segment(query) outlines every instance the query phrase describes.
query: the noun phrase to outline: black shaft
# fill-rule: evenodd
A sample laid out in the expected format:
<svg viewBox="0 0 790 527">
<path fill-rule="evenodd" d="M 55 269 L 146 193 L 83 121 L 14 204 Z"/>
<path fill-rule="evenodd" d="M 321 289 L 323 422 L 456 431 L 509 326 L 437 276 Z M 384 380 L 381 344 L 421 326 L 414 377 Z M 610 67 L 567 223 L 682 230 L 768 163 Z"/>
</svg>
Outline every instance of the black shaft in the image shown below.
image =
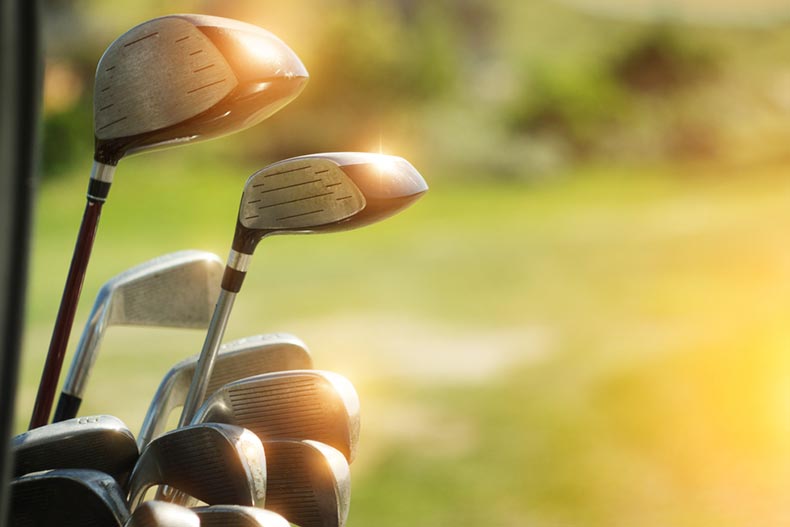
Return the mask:
<svg viewBox="0 0 790 527">
<path fill-rule="evenodd" d="M 14 411 L 25 305 L 30 230 L 38 148 L 37 134 L 41 87 L 41 48 L 39 38 L 39 0 L 0 0 L 0 114 L 0 527 L 5 527 L 8 522 L 8 492 L 12 463 L 10 441 L 13 431 Z"/>
<path fill-rule="evenodd" d="M 84 213 L 62 297 L 47 356 L 41 378 L 29 429 L 35 428 L 48 423 L 62 366 L 78 303 L 97 229 L 103 202 L 89 199 Z"/>
</svg>

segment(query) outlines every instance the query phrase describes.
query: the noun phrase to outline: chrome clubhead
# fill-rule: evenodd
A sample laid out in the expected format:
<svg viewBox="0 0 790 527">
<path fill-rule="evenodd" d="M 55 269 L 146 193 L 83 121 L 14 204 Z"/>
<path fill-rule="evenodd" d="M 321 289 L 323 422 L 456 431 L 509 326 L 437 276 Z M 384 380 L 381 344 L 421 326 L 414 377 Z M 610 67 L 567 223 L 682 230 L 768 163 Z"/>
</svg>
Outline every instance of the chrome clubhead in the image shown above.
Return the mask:
<svg viewBox="0 0 790 527">
<path fill-rule="evenodd" d="M 94 127 L 96 139 L 95 160 L 107 165 L 114 165 L 127 154 L 169 144 L 193 142 L 234 132 L 256 124 L 285 106 L 301 92 L 308 78 L 308 73 L 295 53 L 272 33 L 252 25 L 229 19 L 205 15 L 183 14 L 152 19 L 131 29 L 110 44 L 99 62 L 96 73 L 94 97 Z"/>
<path fill-rule="evenodd" d="M 178 429 L 156 438 L 143 450 L 130 478 L 129 489 L 130 508 L 134 511 L 142 501 L 146 491 L 156 485 L 166 485 L 208 504 L 235 504 L 253 506 L 262 505 L 265 498 L 266 478 L 266 465 L 264 450 L 259 439 L 251 432 L 240 427 L 225 424 L 205 423 Z"/>
<path fill-rule="evenodd" d="M 138 448 L 134 437 L 121 420 L 109 415 L 100 415 L 89 417 L 81 417 L 39 427 L 14 437 L 12 443 L 14 462 L 13 476 L 18 477 L 27 474 L 52 469 L 92 469 L 107 473 L 123 486 L 138 458 Z"/>
<path fill-rule="evenodd" d="M 247 378 L 227 384 L 215 391 L 200 408 L 193 419 L 193 423 L 208 422 L 228 423 L 249 429 L 264 441 L 279 439 L 306 439 L 320 441 L 337 449 L 351 462 L 355 456 L 359 435 L 360 406 L 358 396 L 351 382 L 337 373 L 315 370 L 299 370 L 265 374 Z"/>
<path fill-rule="evenodd" d="M 139 506 L 130 517 L 124 527 L 201 527 L 201 521 L 198 515 L 193 511 L 186 507 L 162 501 L 148 501 Z"/>
<path fill-rule="evenodd" d="M 244 338 L 222 345 L 216 360 L 216 364 L 208 383 L 207 393 L 211 393 L 228 383 L 246 377 L 271 372 L 312 368 L 312 360 L 306 345 L 298 338 L 290 334 L 278 333 L 276 334 L 265 334 Z M 196 354 L 177 364 L 166 374 L 153 398 L 138 436 L 138 445 L 140 450 L 154 438 L 162 434 L 167 424 L 168 417 L 175 408 L 183 405 L 198 359 Z"/>
<path fill-rule="evenodd" d="M 16 527 L 29 527 L 55 525 L 66 527 L 100 526 L 105 527 L 122 527 L 129 517 L 128 511 L 121 488 L 111 476 L 99 471 L 79 469 L 62 469 L 28 475 L 14 480 L 11 484 L 11 491 L 9 525 Z"/>
<path fill-rule="evenodd" d="M 294 524 L 304 527 L 343 527 L 347 519 L 350 505 L 351 480 L 349 466 L 344 456 L 337 450 L 325 444 L 315 441 L 283 441 L 264 441 L 264 447 L 267 453 L 267 469 L 268 475 L 266 505 L 268 509 L 278 513 Z"/>
<path fill-rule="evenodd" d="M 199 517 L 201 527 L 290 527 L 290 523 L 280 515 L 271 511 L 258 508 L 233 505 L 216 505 L 209 507 L 200 507 L 192 509 Z"/>
<path fill-rule="evenodd" d="M 214 254 L 202 251 L 186 250 L 159 257 L 134 267 L 114 277 L 105 283 L 100 290 L 72 361 L 53 420 L 58 421 L 74 417 L 77 413 L 83 397 L 89 375 L 96 360 L 103 335 L 109 326 L 122 325 L 203 329 L 208 326 L 214 306 L 218 297 L 223 266 L 221 260 Z"/>
</svg>

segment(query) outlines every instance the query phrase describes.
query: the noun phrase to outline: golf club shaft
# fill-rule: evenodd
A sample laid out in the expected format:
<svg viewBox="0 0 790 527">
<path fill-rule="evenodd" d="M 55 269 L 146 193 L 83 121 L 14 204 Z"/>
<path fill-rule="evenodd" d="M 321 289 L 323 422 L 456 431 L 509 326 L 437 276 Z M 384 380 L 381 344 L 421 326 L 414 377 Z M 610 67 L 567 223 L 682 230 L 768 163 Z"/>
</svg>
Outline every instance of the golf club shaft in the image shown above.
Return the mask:
<svg viewBox="0 0 790 527">
<path fill-rule="evenodd" d="M 178 427 L 188 426 L 205 396 L 209 379 L 213 370 L 214 365 L 233 305 L 237 293 L 229 291 L 222 287 L 200 355 L 184 405 Z"/>
<path fill-rule="evenodd" d="M 69 270 L 44 367 L 41 378 L 29 428 L 35 428 L 47 424 L 49 419 L 57 385 L 76 311 L 77 306 L 95 237 L 103 204 L 108 194 L 115 167 L 95 162 L 88 189 L 87 202 Z"/>
</svg>

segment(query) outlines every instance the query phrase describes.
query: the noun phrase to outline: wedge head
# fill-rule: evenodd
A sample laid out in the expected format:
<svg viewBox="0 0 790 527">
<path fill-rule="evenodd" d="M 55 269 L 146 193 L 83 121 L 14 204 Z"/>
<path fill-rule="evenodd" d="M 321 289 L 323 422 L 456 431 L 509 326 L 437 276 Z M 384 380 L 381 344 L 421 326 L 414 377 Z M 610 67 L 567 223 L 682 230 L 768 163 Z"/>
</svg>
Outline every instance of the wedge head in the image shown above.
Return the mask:
<svg viewBox="0 0 790 527">
<path fill-rule="evenodd" d="M 252 25 L 225 18 L 201 15 L 183 14 L 152 19 L 129 30 L 108 47 L 98 64 L 95 80 L 94 103 L 95 159 L 103 164 L 114 165 L 127 154 L 175 143 L 193 142 L 234 132 L 251 126 L 270 116 L 299 95 L 309 77 L 297 55 L 284 43 L 270 32 Z"/>
</svg>

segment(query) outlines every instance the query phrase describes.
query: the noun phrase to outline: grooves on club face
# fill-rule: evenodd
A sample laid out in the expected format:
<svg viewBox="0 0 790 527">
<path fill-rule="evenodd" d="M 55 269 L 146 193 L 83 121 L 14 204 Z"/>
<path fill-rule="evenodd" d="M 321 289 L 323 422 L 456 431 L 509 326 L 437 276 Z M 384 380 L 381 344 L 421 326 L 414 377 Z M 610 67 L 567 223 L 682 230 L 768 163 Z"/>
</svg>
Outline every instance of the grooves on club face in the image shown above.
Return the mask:
<svg viewBox="0 0 790 527">
<path fill-rule="evenodd" d="M 261 442 L 253 433 L 240 427 L 224 424 L 206 423 L 174 430 L 152 441 L 141 454 L 130 478 L 129 491 L 130 508 L 134 509 L 142 500 L 146 490 L 156 485 L 165 485 L 174 488 L 208 504 L 235 504 L 253 506 L 262 505 L 265 497 L 266 479 L 265 455 Z"/>
<path fill-rule="evenodd" d="M 199 516 L 193 511 L 186 507 L 170 503 L 159 501 L 150 501 L 144 503 L 137 508 L 131 516 L 124 527 L 201 527 L 201 521 Z"/>
<path fill-rule="evenodd" d="M 202 15 L 172 15 L 150 20 L 131 29 L 108 47 L 98 64 L 95 83 L 94 110 L 94 126 L 96 138 L 96 161 L 114 166 L 125 154 L 172 143 L 183 143 L 211 138 L 252 126 L 273 114 L 299 95 L 309 77 L 306 69 L 294 52 L 273 34 L 255 26 L 229 19 Z"/>
<path fill-rule="evenodd" d="M 351 462 L 355 457 L 359 434 L 360 406 L 358 396 L 351 382 L 337 373 L 315 370 L 301 370 L 258 375 L 227 384 L 213 393 L 198 411 L 193 422 L 221 422 L 242 426 L 254 432 L 263 441 L 275 439 L 309 439 L 323 442 L 339 450 Z"/>
<path fill-rule="evenodd" d="M 138 458 L 137 444 L 132 434 L 119 419 L 106 415 L 76 418 L 34 429 L 14 437 L 12 445 L 14 456 L 14 477 L 45 470 L 78 468 L 98 470 L 108 474 L 115 478 L 121 485 L 125 483 Z"/>
<path fill-rule="evenodd" d="M 342 152 L 301 156 L 275 163 L 252 175 L 247 181 L 241 201 L 233 247 L 236 252 L 251 254 L 262 237 L 275 233 L 298 232 L 304 233 L 342 231 L 360 227 L 383 219 L 396 213 L 409 205 L 427 191 L 428 187 L 421 175 L 404 158 L 370 153 Z"/>
<path fill-rule="evenodd" d="M 309 369 L 313 367 L 312 359 L 305 343 L 295 336 L 283 333 L 263 334 L 244 338 L 222 345 L 211 376 L 208 383 L 207 393 L 210 394 L 227 383 L 249 376 L 278 371 Z M 140 449 L 164 431 L 170 414 L 174 408 L 183 405 L 198 359 L 196 354 L 177 364 L 166 374 L 153 398 L 138 436 L 138 445 Z"/>
<path fill-rule="evenodd" d="M 199 507 L 193 509 L 200 519 L 200 523 L 201 527 L 290 527 L 289 522 L 284 518 L 275 512 L 258 508 L 233 505 L 218 505 L 209 507 Z"/>
<path fill-rule="evenodd" d="M 67 469 L 44 472 L 21 477 L 11 482 L 10 525 L 17 527 L 57 526 L 62 527 L 122 527 L 127 520 L 129 515 L 122 490 L 112 477 L 99 471 L 79 469 Z"/>
<path fill-rule="evenodd" d="M 350 503 L 350 470 L 345 457 L 335 449 L 316 441 L 297 441 L 284 440 L 263 442 L 267 453 L 267 470 L 268 474 L 266 506 L 271 510 L 280 514 L 290 522 L 301 527 L 342 527 L 347 519 Z"/>
</svg>

